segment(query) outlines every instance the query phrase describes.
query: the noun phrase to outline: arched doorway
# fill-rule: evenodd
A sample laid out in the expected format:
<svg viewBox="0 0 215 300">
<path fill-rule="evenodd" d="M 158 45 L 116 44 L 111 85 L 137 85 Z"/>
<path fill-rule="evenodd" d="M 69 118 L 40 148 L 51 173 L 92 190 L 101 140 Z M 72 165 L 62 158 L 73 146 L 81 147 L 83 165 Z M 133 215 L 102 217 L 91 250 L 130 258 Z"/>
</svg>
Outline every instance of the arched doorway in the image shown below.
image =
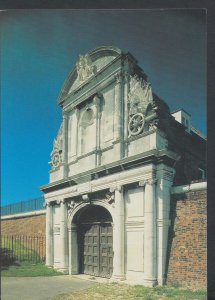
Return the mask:
<svg viewBox="0 0 215 300">
<path fill-rule="evenodd" d="M 77 234 L 78 238 L 79 268 L 79 273 L 92 275 L 97 276 L 110 278 L 112 274 L 113 268 L 113 239 L 112 218 L 109 212 L 104 208 L 100 206 L 95 206 L 91 205 L 86 207 L 78 216 L 76 222 L 78 226 Z"/>
</svg>

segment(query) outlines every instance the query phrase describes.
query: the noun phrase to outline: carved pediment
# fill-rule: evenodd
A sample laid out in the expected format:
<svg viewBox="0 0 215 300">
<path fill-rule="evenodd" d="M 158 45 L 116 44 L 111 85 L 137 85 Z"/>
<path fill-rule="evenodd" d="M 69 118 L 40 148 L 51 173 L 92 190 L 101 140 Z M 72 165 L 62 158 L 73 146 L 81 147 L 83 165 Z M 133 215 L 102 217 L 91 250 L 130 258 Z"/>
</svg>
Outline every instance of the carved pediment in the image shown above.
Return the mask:
<svg viewBox="0 0 215 300">
<path fill-rule="evenodd" d="M 90 57 L 89 54 L 85 54 L 87 55 L 79 55 L 79 60 L 76 64 L 77 73 L 78 75 L 77 82 L 80 83 L 84 82 L 85 80 L 89 78 L 93 75 L 96 74 L 97 69 L 95 65 L 94 66 Z"/>
<path fill-rule="evenodd" d="M 90 51 L 84 55 L 80 55 L 78 60 L 74 68 L 69 75 L 64 84 L 60 93 L 59 98 L 59 103 L 63 102 L 65 97 L 66 97 L 71 93 L 77 89 L 91 78 L 97 73 L 99 72 L 115 59 L 118 56 L 123 52 L 119 49 L 112 46 L 101 46 Z"/>
</svg>

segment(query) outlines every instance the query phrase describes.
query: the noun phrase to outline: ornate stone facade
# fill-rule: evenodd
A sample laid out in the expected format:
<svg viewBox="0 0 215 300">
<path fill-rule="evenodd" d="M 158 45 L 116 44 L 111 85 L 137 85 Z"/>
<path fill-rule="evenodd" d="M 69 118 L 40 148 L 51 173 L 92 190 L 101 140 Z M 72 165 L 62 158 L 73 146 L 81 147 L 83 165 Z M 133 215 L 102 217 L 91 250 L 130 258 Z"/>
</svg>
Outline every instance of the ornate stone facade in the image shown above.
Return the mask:
<svg viewBox="0 0 215 300">
<path fill-rule="evenodd" d="M 146 75 L 132 55 L 112 46 L 96 48 L 80 58 L 64 84 L 59 96 L 59 103 L 63 111 L 63 123 L 55 141 L 51 157 L 50 183 L 42 187 L 47 204 L 46 230 L 47 234 L 47 247 L 46 264 L 70 274 L 82 273 L 111 278 L 115 280 L 127 280 L 150 286 L 165 283 L 168 237 L 168 230 L 170 223 L 170 195 L 175 176 L 179 172 L 178 163 L 186 150 L 185 145 L 192 143 L 190 138 L 170 114 L 168 106 L 153 92 Z M 183 148 L 175 140 L 175 131 L 178 135 L 184 138 Z"/>
</svg>

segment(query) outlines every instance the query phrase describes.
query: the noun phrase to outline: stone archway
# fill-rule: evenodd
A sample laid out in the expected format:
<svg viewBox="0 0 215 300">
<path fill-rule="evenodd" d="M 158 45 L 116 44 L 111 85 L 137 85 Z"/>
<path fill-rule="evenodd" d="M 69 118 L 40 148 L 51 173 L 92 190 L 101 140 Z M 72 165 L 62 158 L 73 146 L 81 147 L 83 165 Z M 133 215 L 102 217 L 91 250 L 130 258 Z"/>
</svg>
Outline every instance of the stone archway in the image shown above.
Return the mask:
<svg viewBox="0 0 215 300">
<path fill-rule="evenodd" d="M 74 216 L 71 229 L 74 236 L 74 230 L 76 233 L 76 246 L 74 245 L 75 239 L 71 239 L 71 243 L 70 247 L 74 250 L 76 248 L 76 262 L 77 266 L 76 269 L 77 273 L 86 274 L 94 276 L 104 277 L 109 278 L 112 276 L 113 268 L 113 230 L 112 226 L 113 220 L 111 215 L 109 211 L 105 208 L 99 205 L 94 205 L 90 204 L 92 205 L 87 205 L 78 210 Z"/>
</svg>

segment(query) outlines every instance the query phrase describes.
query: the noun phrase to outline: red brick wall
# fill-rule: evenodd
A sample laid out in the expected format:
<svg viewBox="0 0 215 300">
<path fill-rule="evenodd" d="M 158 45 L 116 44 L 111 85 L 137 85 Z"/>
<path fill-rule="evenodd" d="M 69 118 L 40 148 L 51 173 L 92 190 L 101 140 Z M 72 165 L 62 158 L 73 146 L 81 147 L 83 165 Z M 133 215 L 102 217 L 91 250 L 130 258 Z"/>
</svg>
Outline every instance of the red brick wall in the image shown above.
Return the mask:
<svg viewBox="0 0 215 300">
<path fill-rule="evenodd" d="M 176 283 L 183 285 L 190 286 L 194 288 L 206 288 L 207 280 L 207 204 L 206 199 L 207 195 L 206 190 L 195 191 L 177 195 L 172 195 L 171 204 L 171 224 L 169 232 L 169 244 L 167 264 L 167 283 Z"/>
<path fill-rule="evenodd" d="M 1 220 L 1 235 L 19 235 L 32 236 L 36 236 L 40 235 L 45 236 L 46 232 L 45 231 L 45 221 L 46 215 L 45 214 L 41 215 L 40 215 L 25 217 L 13 219 Z"/>
</svg>

